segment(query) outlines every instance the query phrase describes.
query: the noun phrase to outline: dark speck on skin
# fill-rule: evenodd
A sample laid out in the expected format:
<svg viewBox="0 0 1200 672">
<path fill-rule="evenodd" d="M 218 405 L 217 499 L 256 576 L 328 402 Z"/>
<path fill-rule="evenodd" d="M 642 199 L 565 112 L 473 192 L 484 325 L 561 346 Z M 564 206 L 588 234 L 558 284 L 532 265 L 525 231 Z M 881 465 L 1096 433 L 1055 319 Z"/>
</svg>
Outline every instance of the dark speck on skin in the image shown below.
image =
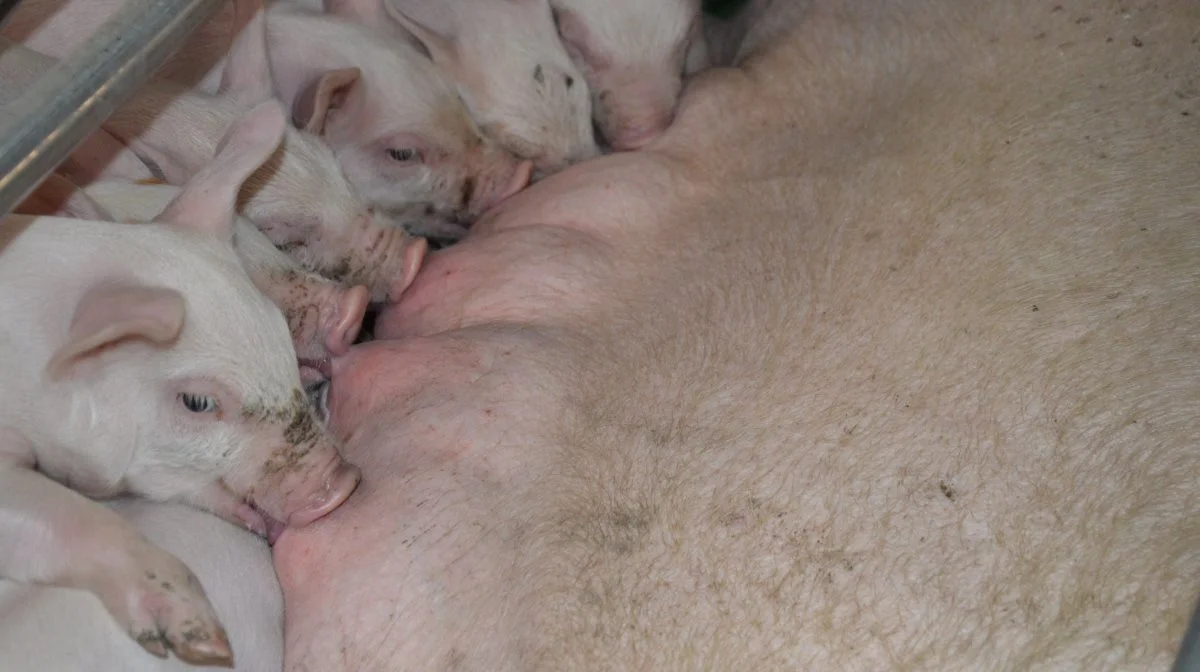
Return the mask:
<svg viewBox="0 0 1200 672">
<path fill-rule="evenodd" d="M 1143 44 L 1142 40 L 1139 37 L 1135 36 L 1132 39 L 1132 45 L 1137 48 L 1142 48 Z"/>
<path fill-rule="evenodd" d="M 540 84 L 544 84 L 544 74 L 542 65 L 538 64 L 535 68 L 533 73 L 533 77 L 536 82 Z"/>
<path fill-rule="evenodd" d="M 941 492 L 948 500 L 953 501 L 955 500 L 957 493 L 953 488 L 944 481 L 939 481 L 939 488 Z"/>
<path fill-rule="evenodd" d="M 566 75 L 565 78 L 565 84 L 568 89 L 572 88 L 575 81 L 573 77 Z"/>
<path fill-rule="evenodd" d="M 158 632 L 147 630 L 137 632 L 135 638 L 139 645 L 154 655 L 162 658 L 166 658 L 168 654 L 163 638 Z"/>
<path fill-rule="evenodd" d="M 1038 312 L 1039 310 L 1039 308 L 1035 303 L 1032 307 L 1031 312 Z"/>
<path fill-rule="evenodd" d="M 182 634 L 185 642 L 205 642 L 209 641 L 213 638 L 210 633 L 200 626 L 195 626 L 185 629 Z"/>
<path fill-rule="evenodd" d="M 348 257 L 344 257 L 331 267 L 320 269 L 321 273 L 330 279 L 339 282 L 347 282 L 352 272 L 352 260 Z"/>
</svg>

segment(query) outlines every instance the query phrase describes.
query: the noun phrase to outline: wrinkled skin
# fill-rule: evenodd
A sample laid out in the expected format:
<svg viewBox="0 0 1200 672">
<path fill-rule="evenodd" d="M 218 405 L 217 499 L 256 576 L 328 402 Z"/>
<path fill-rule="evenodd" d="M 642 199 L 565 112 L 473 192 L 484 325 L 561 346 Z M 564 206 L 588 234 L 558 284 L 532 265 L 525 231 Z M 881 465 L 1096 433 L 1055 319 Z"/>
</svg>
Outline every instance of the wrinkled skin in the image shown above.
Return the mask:
<svg viewBox="0 0 1200 672">
<path fill-rule="evenodd" d="M 382 338 L 336 361 L 328 401 L 333 426 L 367 476 L 357 497 L 315 526 L 283 534 L 274 550 L 287 610 L 287 670 L 1064 669 L 1167 669 L 1200 586 L 1200 518 L 1197 514 L 1200 294 L 1194 271 L 1200 244 L 1195 28 L 1200 10 L 1185 0 L 1149 3 L 917 0 L 900 7 L 881 2 L 777 3 L 751 34 L 738 69 L 704 73 L 689 86 L 672 129 L 647 151 L 619 154 L 571 167 L 512 198 L 455 247 L 432 254 L 414 284 L 377 325 Z"/>
</svg>

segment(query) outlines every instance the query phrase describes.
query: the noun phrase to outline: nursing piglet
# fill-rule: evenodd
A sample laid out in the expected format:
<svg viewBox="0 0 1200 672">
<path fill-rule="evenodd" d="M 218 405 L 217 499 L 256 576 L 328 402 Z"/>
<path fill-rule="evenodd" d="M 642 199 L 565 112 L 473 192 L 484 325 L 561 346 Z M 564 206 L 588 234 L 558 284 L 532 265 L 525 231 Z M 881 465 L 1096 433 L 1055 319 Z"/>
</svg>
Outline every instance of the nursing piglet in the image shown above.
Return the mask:
<svg viewBox="0 0 1200 672">
<path fill-rule="evenodd" d="M 288 324 L 299 361 L 303 365 L 320 368 L 331 358 L 345 353 L 358 335 L 369 300 L 367 289 L 360 285 L 348 287 L 306 270 L 291 257 L 281 251 L 247 218 L 238 216 L 234 224 L 234 248 L 255 285 L 282 310 Z M 102 181 L 90 185 L 80 193 L 123 222 L 152 222 L 179 193 L 181 188 L 170 185 L 137 184 L 120 181 Z M 410 265 L 406 271 L 415 275 L 416 265 Z M 401 279 L 405 285 L 413 280 L 410 276 Z"/>
<path fill-rule="evenodd" d="M 198 580 L 180 560 L 153 545 L 118 516 L 88 499 L 130 494 L 153 500 L 185 502 L 261 533 L 276 534 L 282 525 L 304 526 L 340 506 L 358 485 L 360 471 L 342 460 L 336 443 L 325 434 L 306 402 L 284 318 L 245 274 L 231 244 L 235 202 L 244 181 L 276 152 L 287 122 L 278 104 L 264 103 L 233 125 L 219 145 L 214 169 L 200 171 L 153 225 L 142 226 L 11 214 L 0 223 L 0 373 L 5 381 L 0 400 L 0 576 L 18 582 L 81 589 L 95 594 L 119 626 L 149 652 L 200 664 L 231 664 L 229 641 Z"/>
<path fill-rule="evenodd" d="M 267 8 L 266 36 L 274 93 L 292 110 L 295 123 L 326 140 L 351 183 L 369 204 L 399 219 L 414 233 L 452 237 L 464 234 L 466 224 L 528 184 L 532 167 L 483 137 L 451 83 L 417 46 L 395 39 L 393 21 L 376 29 L 285 2 L 272 2 Z M 34 49 L 62 59 L 89 37 L 97 22 L 114 14 L 124 0 L 24 0 L 11 14 L 3 34 Z M 262 3 L 241 0 L 227 4 L 212 21 L 200 26 L 159 72 L 163 77 L 210 94 L 218 93 L 226 60 L 234 60 L 233 45 L 245 31 L 251 8 Z"/>
<path fill-rule="evenodd" d="M 450 0 L 434 3 L 418 0 L 324 0 L 326 11 L 372 25 L 387 25 L 389 15 L 419 41 L 437 65 L 453 80 L 471 115 L 485 135 L 518 157 L 531 159 L 537 172 L 547 174 L 598 154 L 591 118 L 591 101 L 584 77 L 568 56 L 558 36 L 547 0 Z"/>
<path fill-rule="evenodd" d="M 121 497 L 104 504 L 154 544 L 185 562 L 206 588 L 211 602 L 226 629 L 233 648 L 238 652 L 234 672 L 278 672 L 283 666 L 283 606 L 279 584 L 272 566 L 270 549 L 260 538 L 200 510 L 184 505 Z M 194 672 L 196 668 L 176 659 L 149 656 L 113 624 L 100 603 L 83 591 L 21 584 L 0 580 L 0 668 L 8 672 Z"/>
<path fill-rule="evenodd" d="M 385 15 L 383 25 L 372 28 L 347 19 L 279 1 L 267 11 L 271 66 L 277 93 L 284 102 L 292 106 L 294 122 L 311 132 L 319 134 L 332 146 L 347 176 L 372 204 L 408 219 L 445 220 L 466 224 L 528 185 L 533 162 L 519 160 L 483 136 L 451 83 L 416 46 L 394 38 L 398 24 Z"/>
<path fill-rule="evenodd" d="M 684 77 L 707 67 L 708 57 L 702 22 L 700 0 L 550 0 L 561 37 L 568 51 L 582 69 L 592 94 L 594 117 L 605 140 L 617 151 L 640 149 L 660 135 L 672 121 Z"/>
<path fill-rule="evenodd" d="M 404 290 L 402 279 L 418 269 L 428 246 L 425 240 L 408 236 L 394 220 L 375 211 L 349 182 L 332 150 L 315 135 L 289 127 L 277 152 L 249 178 L 239 198 L 239 210 L 256 223 L 276 246 L 283 247 L 306 268 L 350 285 L 364 284 L 376 302 L 396 297 Z M 267 57 L 264 13 L 260 10 L 238 35 L 222 68 L 219 94 L 199 94 L 181 85 L 157 78 L 149 81 L 106 120 L 103 131 L 128 147 L 128 156 L 154 166 L 167 183 L 180 185 L 212 161 L 216 145 L 229 125 L 256 104 L 273 98 L 270 65 Z M 87 184 L 97 173 L 63 170 L 78 184 Z M 2 58 L 14 57 L 31 49 L 10 44 Z M 57 62 L 54 58 L 37 53 L 49 68 Z"/>
</svg>

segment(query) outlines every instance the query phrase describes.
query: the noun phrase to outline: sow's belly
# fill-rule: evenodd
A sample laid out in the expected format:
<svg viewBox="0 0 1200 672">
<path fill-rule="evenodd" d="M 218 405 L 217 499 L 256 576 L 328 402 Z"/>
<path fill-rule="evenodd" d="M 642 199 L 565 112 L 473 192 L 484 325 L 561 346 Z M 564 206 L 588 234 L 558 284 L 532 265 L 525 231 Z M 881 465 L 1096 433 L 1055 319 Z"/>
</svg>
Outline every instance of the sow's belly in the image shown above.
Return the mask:
<svg viewBox="0 0 1200 672">
<path fill-rule="evenodd" d="M 509 670 L 530 655 L 523 640 L 541 618 L 529 588 L 538 585 L 528 566 L 541 552 L 534 543 L 548 503 L 538 497 L 566 443 L 581 440 L 567 433 L 578 404 L 579 374 L 595 345 L 587 330 L 608 311 L 609 289 L 620 284 L 621 228 L 634 222 L 625 216 L 637 210 L 641 226 L 656 206 L 630 202 L 603 230 L 563 214 L 572 209 L 582 212 L 613 202 L 613 176 L 633 177 L 640 161 L 619 155 L 588 164 L 517 196 L 458 245 L 433 253 L 400 304 L 388 307 L 377 322 L 377 341 L 358 346 L 334 363 L 328 402 L 331 426 L 346 438 L 346 456 L 368 473 L 355 496 L 329 522 L 286 532 L 274 548 L 277 566 L 286 597 L 289 671 L 470 669 Z M 645 180 L 662 173 L 652 165 Z M 599 195 L 586 185 L 602 185 Z"/>
<path fill-rule="evenodd" d="M 1078 4 L 921 2 L 881 15 L 877 3 L 821 3 L 797 38 L 746 65 L 746 75 L 712 73 L 727 89 L 704 104 L 694 88 L 659 147 L 579 164 L 513 197 L 463 243 L 431 256 L 399 304 L 379 319 L 377 341 L 335 361 L 329 398 L 331 420 L 364 477 L 354 498 L 310 528 L 286 531 L 274 549 L 286 606 L 286 659 L 290 672 L 433 670 L 594 670 L 1167 669 L 1193 603 L 1200 566 L 1200 520 L 1194 502 L 1200 459 L 1197 250 L 1197 109 L 1162 112 L 1196 70 L 1194 3 L 1160 1 L 1121 15 Z M 895 35 L 913 13 L 938 27 Z M 950 40 L 942 51 L 920 52 L 925 37 Z M 889 63 L 885 86 L 870 54 Z M 849 34 L 874 24 L 868 40 Z"/>
</svg>

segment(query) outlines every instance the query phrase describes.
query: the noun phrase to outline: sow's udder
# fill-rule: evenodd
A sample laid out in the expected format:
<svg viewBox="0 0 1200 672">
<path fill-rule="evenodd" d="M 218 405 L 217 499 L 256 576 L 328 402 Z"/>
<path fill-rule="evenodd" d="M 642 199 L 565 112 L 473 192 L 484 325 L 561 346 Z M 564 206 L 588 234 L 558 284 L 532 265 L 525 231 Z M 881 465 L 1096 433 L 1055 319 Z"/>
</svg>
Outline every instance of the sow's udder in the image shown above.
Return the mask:
<svg viewBox="0 0 1200 672">
<path fill-rule="evenodd" d="M 624 179 L 639 184 L 638 194 L 654 176 L 639 175 L 637 156 L 623 154 L 585 163 L 549 178 L 506 203 L 459 244 L 430 254 L 425 267 L 399 303 L 386 308 L 376 327 L 378 339 L 334 360 L 327 402 L 331 428 L 345 440 L 345 458 L 362 468 L 363 480 L 355 496 L 330 515 L 306 528 L 286 530 L 274 549 L 287 607 L 288 670 L 383 669 L 437 669 L 465 656 L 504 668 L 517 634 L 499 631 L 481 638 L 480 624 L 511 623 L 518 575 L 512 547 L 521 514 L 520 493 L 535 491 L 540 469 L 560 441 L 550 434 L 561 411 L 576 352 L 564 333 L 586 321 L 616 281 L 618 245 L 640 243 L 620 222 L 576 222 L 570 213 L 604 211 Z M 621 215 L 636 211 L 640 203 L 630 199 Z"/>
</svg>

